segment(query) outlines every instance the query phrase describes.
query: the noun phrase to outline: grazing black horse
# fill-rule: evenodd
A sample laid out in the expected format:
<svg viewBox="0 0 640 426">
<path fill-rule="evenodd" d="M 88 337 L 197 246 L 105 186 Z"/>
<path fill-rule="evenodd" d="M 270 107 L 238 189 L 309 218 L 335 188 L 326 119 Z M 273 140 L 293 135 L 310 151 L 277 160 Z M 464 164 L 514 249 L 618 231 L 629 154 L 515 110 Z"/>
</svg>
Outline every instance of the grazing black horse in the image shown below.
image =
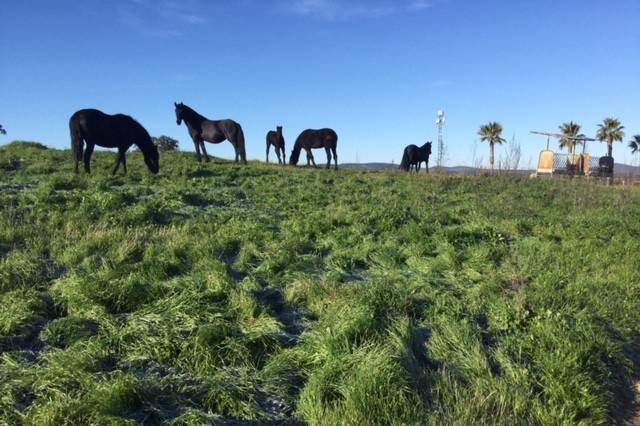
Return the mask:
<svg viewBox="0 0 640 426">
<path fill-rule="evenodd" d="M 271 145 L 273 145 L 278 159 L 278 163 L 282 164 L 286 163 L 285 145 L 285 141 L 282 132 L 282 126 L 277 126 L 277 131 L 269 131 L 266 136 L 266 162 L 269 163 L 269 153 Z"/>
<path fill-rule="evenodd" d="M 119 148 L 113 173 L 114 175 L 122 162 L 125 174 L 127 173 L 125 152 L 134 144 L 138 146 L 144 157 L 145 162 L 149 170 L 154 174 L 159 172 L 159 153 L 146 129 L 131 117 L 123 114 L 109 115 L 95 109 L 84 109 L 78 111 L 71 116 L 69 123 L 72 146 L 75 162 L 75 172 L 78 173 L 79 162 L 84 159 L 85 172 L 90 173 L 90 164 L 91 156 L 96 145 L 108 148 Z M 86 142 L 86 150 L 83 149 Z"/>
<path fill-rule="evenodd" d="M 335 164 L 335 169 L 338 170 L 338 160 L 336 150 L 338 137 L 335 131 L 331 129 L 326 128 L 318 130 L 308 129 L 300 134 L 295 143 L 290 158 L 290 165 L 297 165 L 301 150 L 305 149 L 307 156 L 307 165 L 309 166 L 311 161 L 314 167 L 317 167 L 311 150 L 314 149 L 324 148 L 327 155 L 327 163 L 326 168 L 329 169 L 331 165 L 331 152 L 333 152 L 333 157 Z"/>
<path fill-rule="evenodd" d="M 245 140 L 242 128 L 238 123 L 232 120 L 228 119 L 214 121 L 206 118 L 199 114 L 191 108 L 181 103 L 174 103 L 175 107 L 176 121 L 179 126 L 184 121 L 188 127 L 189 133 L 195 145 L 198 161 L 202 161 L 201 150 L 205 157 L 205 161 L 209 161 L 204 142 L 206 141 L 212 143 L 217 144 L 227 140 L 234 146 L 235 152 L 235 161 L 238 162 L 239 158 L 246 164 Z"/>
<path fill-rule="evenodd" d="M 426 171 L 429 172 L 429 157 L 431 154 L 431 149 L 432 143 L 428 142 L 419 148 L 415 145 L 410 145 L 405 148 L 402 160 L 399 168 L 409 173 L 414 166 L 417 174 L 420 170 L 423 160 L 426 164 Z"/>
</svg>

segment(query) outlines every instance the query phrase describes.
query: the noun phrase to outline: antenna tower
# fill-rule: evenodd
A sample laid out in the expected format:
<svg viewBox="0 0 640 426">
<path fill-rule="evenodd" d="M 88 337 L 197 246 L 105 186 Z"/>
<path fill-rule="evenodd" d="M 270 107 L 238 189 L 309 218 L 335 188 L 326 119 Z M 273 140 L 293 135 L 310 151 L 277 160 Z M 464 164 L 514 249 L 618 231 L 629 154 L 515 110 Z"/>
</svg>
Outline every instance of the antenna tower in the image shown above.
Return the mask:
<svg viewBox="0 0 640 426">
<path fill-rule="evenodd" d="M 443 140 L 443 126 L 446 122 L 444 110 L 440 109 L 442 110 L 438 110 L 437 115 L 436 125 L 438 126 L 438 145 L 437 162 L 437 166 L 440 170 L 444 165 L 445 148 Z"/>
</svg>

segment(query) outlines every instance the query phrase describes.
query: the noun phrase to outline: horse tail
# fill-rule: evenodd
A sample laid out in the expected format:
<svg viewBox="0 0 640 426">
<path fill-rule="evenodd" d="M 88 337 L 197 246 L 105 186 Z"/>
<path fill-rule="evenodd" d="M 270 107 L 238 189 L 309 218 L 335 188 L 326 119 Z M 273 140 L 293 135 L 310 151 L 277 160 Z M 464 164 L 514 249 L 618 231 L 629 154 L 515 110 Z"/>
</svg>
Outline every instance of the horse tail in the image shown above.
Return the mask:
<svg viewBox="0 0 640 426">
<path fill-rule="evenodd" d="M 405 149 L 403 155 L 402 160 L 400 164 L 399 168 L 405 171 L 409 171 L 409 161 L 407 149 Z"/>
<path fill-rule="evenodd" d="M 241 157 L 241 160 L 246 164 L 247 162 L 246 157 L 245 142 L 245 138 L 244 133 L 242 128 L 238 123 L 237 128 L 237 138 L 236 145 L 237 143 L 237 148 Z"/>
<path fill-rule="evenodd" d="M 79 117 L 74 114 L 70 119 L 69 123 L 71 140 L 71 148 L 74 159 L 76 163 L 76 173 L 77 171 L 77 163 L 82 161 L 83 153 L 83 143 L 84 139 L 82 133 Z"/>
</svg>

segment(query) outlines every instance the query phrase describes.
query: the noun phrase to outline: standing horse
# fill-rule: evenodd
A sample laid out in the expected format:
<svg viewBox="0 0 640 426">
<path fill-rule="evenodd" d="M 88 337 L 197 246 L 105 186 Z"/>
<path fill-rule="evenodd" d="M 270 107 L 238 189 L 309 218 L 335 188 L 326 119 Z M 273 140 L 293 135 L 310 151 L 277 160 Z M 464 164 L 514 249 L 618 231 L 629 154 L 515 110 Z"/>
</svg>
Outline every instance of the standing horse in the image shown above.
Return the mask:
<svg viewBox="0 0 640 426">
<path fill-rule="evenodd" d="M 429 173 L 429 157 L 431 154 L 431 149 L 432 143 L 428 142 L 419 148 L 415 145 L 410 145 L 405 148 L 402 160 L 399 168 L 409 173 L 414 166 L 417 174 L 420 170 L 423 160 L 426 164 L 426 172 Z"/>
<path fill-rule="evenodd" d="M 189 133 L 195 145 L 198 161 L 202 161 L 201 150 L 205 157 L 205 161 L 209 161 L 204 142 L 206 141 L 212 143 L 217 144 L 227 140 L 234 146 L 236 163 L 241 159 L 246 164 L 245 140 L 242 128 L 238 123 L 230 119 L 218 120 L 209 120 L 182 103 L 179 104 L 174 102 L 175 107 L 176 121 L 179 126 L 184 121 L 188 127 Z"/>
<path fill-rule="evenodd" d="M 326 128 L 318 130 L 308 129 L 300 134 L 295 143 L 290 158 L 290 165 L 297 165 L 301 150 L 305 149 L 307 156 L 307 165 L 309 166 L 311 161 L 314 167 L 317 167 L 311 150 L 314 149 L 324 148 L 327 155 L 327 163 L 326 168 L 329 169 L 331 165 L 331 152 L 333 152 L 333 157 L 335 164 L 335 169 L 338 170 L 338 160 L 336 150 L 338 137 L 335 131 L 331 129 Z"/>
<path fill-rule="evenodd" d="M 71 138 L 71 145 L 75 161 L 75 173 L 78 173 L 79 162 L 83 160 L 86 173 L 90 173 L 90 161 L 95 145 L 108 148 L 119 148 L 113 173 L 114 175 L 122 162 L 125 174 L 127 173 L 125 152 L 134 144 L 138 146 L 144 157 L 145 162 L 149 170 L 155 174 L 159 172 L 159 154 L 157 148 L 153 143 L 149 134 L 144 127 L 131 117 L 123 114 L 109 115 L 95 109 L 84 109 L 78 111 L 71 116 L 69 123 Z M 86 150 L 83 149 L 86 142 Z"/>
<path fill-rule="evenodd" d="M 273 145 L 278 159 L 278 163 L 282 164 L 286 163 L 285 145 L 285 141 L 282 132 L 282 126 L 277 126 L 277 131 L 269 131 L 266 136 L 266 162 L 269 163 L 269 153 L 271 145 Z"/>
</svg>

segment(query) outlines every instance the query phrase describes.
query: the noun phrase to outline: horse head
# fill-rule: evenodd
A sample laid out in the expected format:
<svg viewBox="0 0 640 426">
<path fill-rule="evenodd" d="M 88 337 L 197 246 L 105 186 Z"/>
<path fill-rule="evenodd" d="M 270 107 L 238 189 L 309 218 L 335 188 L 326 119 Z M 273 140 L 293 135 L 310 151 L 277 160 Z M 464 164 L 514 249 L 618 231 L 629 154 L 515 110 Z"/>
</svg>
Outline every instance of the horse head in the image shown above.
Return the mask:
<svg viewBox="0 0 640 426">
<path fill-rule="evenodd" d="M 176 118 L 177 125 L 181 125 L 182 122 L 184 118 L 183 116 L 185 111 L 185 108 L 183 103 L 178 103 L 174 102 Z"/>
<path fill-rule="evenodd" d="M 293 166 L 297 165 L 299 158 L 300 151 L 296 151 L 295 148 L 291 153 L 289 157 L 289 164 Z"/>
<path fill-rule="evenodd" d="M 151 173 L 156 174 L 159 172 L 159 153 L 158 148 L 152 140 L 150 136 L 146 130 L 141 129 L 136 138 L 135 143 L 143 154 L 144 161 L 148 168 Z"/>
<path fill-rule="evenodd" d="M 431 155 L 432 151 L 432 142 L 427 142 L 425 145 L 427 153 L 427 155 Z"/>
<path fill-rule="evenodd" d="M 145 146 L 145 148 L 140 147 L 143 154 L 145 163 L 151 173 L 156 174 L 159 172 L 159 152 L 157 147 L 153 142 L 151 146 Z"/>
</svg>

